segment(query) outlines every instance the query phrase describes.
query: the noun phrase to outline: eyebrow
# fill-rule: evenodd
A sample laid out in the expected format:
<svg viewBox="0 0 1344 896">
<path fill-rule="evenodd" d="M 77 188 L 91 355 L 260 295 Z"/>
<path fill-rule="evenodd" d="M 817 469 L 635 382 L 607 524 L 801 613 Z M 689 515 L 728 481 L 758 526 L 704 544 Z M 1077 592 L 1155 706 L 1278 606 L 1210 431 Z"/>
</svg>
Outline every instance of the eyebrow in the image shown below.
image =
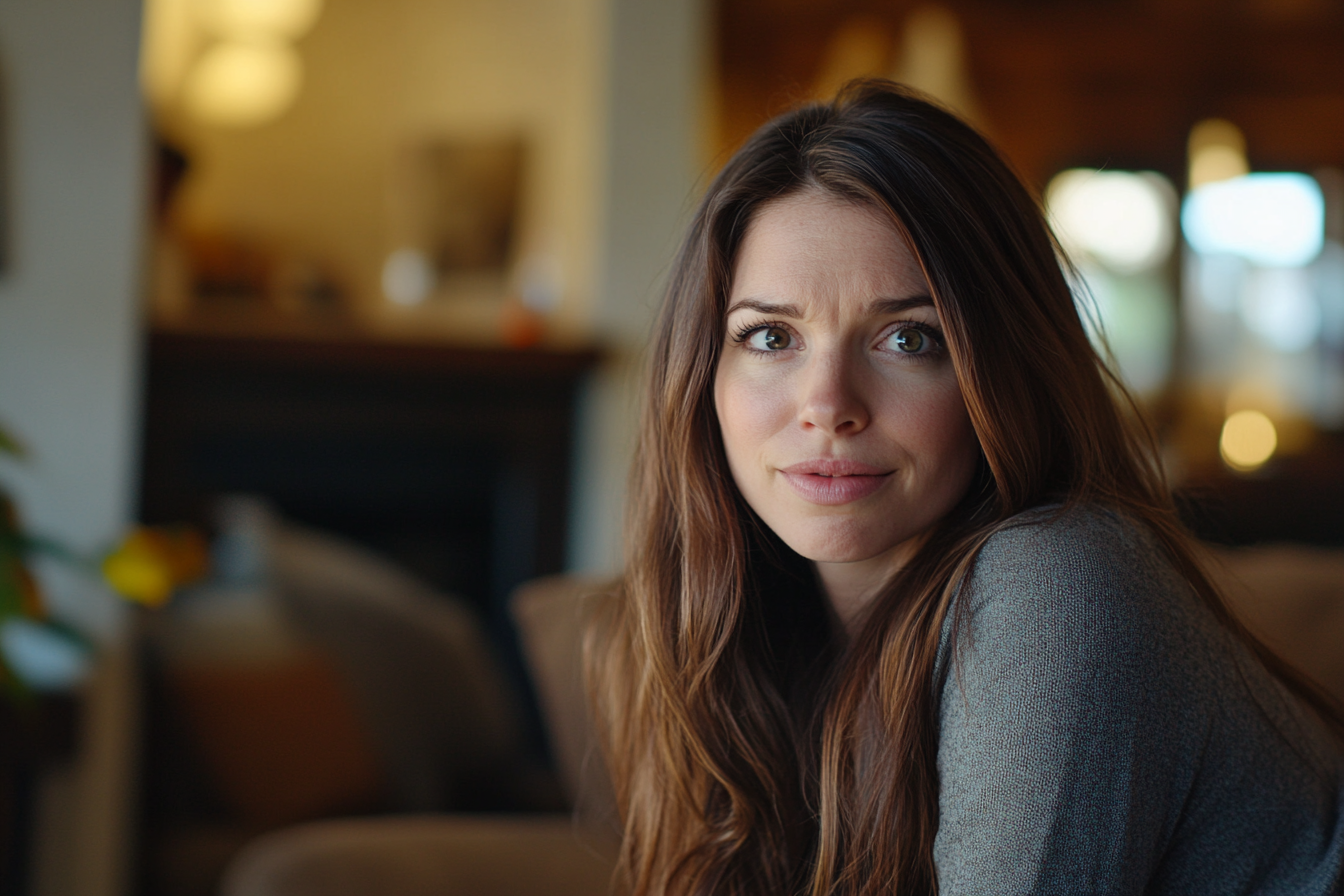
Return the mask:
<svg viewBox="0 0 1344 896">
<path fill-rule="evenodd" d="M 725 311 L 725 317 L 739 310 L 752 310 L 762 314 L 797 318 L 802 316 L 801 312 L 796 305 L 773 303 L 754 298 L 745 298 L 734 303 Z"/>
<path fill-rule="evenodd" d="M 925 293 L 913 296 L 899 299 L 893 298 L 884 298 L 876 300 L 868 305 L 868 312 L 872 314 L 878 314 L 901 313 L 919 307 L 934 307 L 933 298 Z"/>
<path fill-rule="evenodd" d="M 934 306 L 932 296 L 921 294 L 904 298 L 879 298 L 870 303 L 866 309 L 868 314 L 892 314 L 901 313 L 919 307 Z M 768 302 L 760 299 L 748 297 L 733 303 L 724 314 L 728 316 L 739 310 L 752 310 L 762 314 L 798 318 L 803 316 L 797 305 Z"/>
</svg>

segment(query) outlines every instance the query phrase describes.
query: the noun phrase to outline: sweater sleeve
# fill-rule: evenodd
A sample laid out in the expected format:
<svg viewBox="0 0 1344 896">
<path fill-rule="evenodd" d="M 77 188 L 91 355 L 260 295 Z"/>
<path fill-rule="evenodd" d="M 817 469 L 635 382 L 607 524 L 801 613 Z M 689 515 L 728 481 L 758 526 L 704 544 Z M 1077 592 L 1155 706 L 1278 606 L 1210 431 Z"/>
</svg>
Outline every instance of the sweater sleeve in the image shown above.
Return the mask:
<svg viewBox="0 0 1344 896">
<path fill-rule="evenodd" d="M 1092 512 L 1023 524 L 996 534 L 982 551 L 949 614 L 940 669 L 939 828 L 933 852 L 942 896 L 1041 894 L 1142 894 L 1170 837 L 1209 726 L 1203 710 L 1185 695 L 1179 636 L 1170 623 L 1170 604 L 1190 596 L 1151 540 L 1107 514 Z"/>
</svg>

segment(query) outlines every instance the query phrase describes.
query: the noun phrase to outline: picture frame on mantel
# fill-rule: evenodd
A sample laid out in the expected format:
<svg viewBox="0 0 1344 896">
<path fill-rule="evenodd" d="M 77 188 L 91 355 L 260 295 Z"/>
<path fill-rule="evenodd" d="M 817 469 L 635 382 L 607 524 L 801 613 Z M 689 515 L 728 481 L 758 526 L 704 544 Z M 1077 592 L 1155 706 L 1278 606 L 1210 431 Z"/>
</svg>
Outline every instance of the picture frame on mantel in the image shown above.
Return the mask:
<svg viewBox="0 0 1344 896">
<path fill-rule="evenodd" d="M 520 134 L 486 135 L 429 136 L 406 144 L 394 158 L 390 180 L 389 213 L 389 249 L 411 249 L 422 256 L 429 267 L 438 297 L 452 301 L 468 295 L 491 295 L 497 300 L 504 299 L 508 272 L 514 264 L 526 188 L 527 142 Z"/>
</svg>

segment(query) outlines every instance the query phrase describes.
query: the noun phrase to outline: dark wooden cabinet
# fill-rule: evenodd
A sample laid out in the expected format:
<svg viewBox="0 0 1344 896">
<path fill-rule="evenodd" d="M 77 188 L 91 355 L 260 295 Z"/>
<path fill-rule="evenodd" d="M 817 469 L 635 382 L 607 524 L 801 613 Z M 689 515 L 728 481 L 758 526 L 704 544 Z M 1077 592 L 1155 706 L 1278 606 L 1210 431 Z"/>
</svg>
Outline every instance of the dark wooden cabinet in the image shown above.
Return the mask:
<svg viewBox="0 0 1344 896">
<path fill-rule="evenodd" d="M 157 333 L 149 338 L 139 517 L 150 523 L 189 521 L 208 525 L 213 501 L 227 493 L 264 495 L 289 519 L 344 535 L 381 551 L 438 587 L 465 597 L 496 622 L 506 596 L 520 581 L 563 569 L 573 454 L 575 401 L 581 381 L 598 359 L 594 350 L 511 350 L 414 344 L 223 337 Z"/>
</svg>

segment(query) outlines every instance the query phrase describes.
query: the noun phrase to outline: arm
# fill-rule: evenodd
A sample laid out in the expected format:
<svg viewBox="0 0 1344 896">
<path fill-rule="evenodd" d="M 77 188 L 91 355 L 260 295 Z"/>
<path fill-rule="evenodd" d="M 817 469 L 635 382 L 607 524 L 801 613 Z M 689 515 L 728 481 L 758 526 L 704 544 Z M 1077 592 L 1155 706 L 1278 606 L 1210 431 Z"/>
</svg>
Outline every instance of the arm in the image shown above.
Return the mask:
<svg viewBox="0 0 1344 896">
<path fill-rule="evenodd" d="M 1076 512 L 1056 521 L 1027 524 L 995 535 L 983 551 L 952 612 L 954 625 L 945 628 L 944 654 L 939 756 L 940 826 L 934 849 L 941 894 L 1126 894 L 1143 892 L 1164 850 L 1189 787 L 1207 722 L 1184 695 L 1175 603 L 1188 599 L 1182 582 L 1136 529 L 1097 512 Z"/>
</svg>

